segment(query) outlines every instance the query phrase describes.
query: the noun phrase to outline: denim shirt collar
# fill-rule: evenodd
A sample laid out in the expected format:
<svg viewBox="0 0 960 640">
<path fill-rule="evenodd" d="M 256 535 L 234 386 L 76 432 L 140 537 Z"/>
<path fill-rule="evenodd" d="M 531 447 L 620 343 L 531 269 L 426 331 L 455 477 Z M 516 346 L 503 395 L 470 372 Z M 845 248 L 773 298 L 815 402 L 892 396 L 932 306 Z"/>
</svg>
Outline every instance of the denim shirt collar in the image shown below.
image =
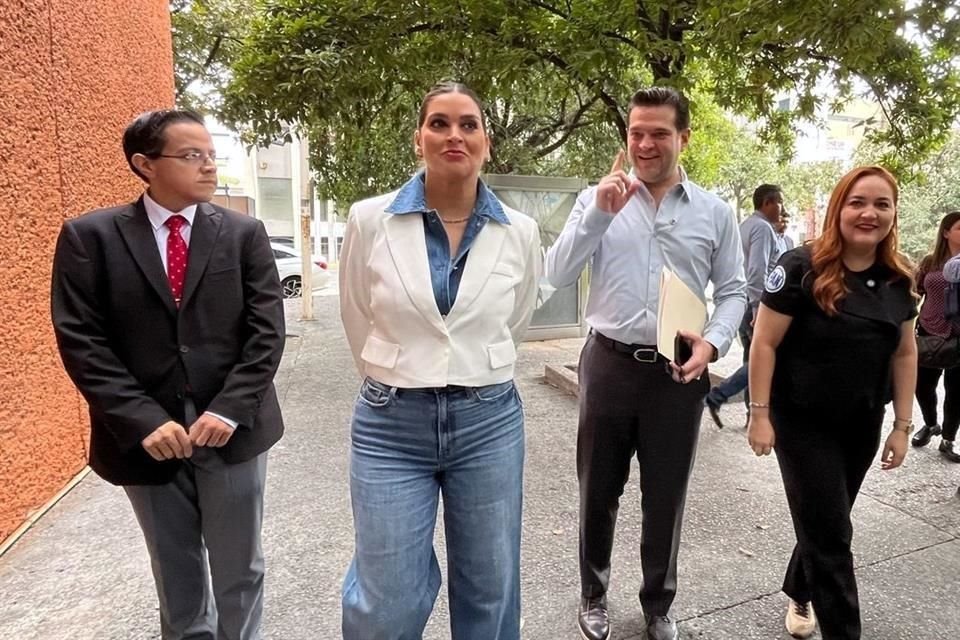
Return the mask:
<svg viewBox="0 0 960 640">
<path fill-rule="evenodd" d="M 400 188 L 395 198 L 386 208 L 387 213 L 398 214 L 423 213 L 431 210 L 425 202 L 425 171 L 420 171 Z M 478 180 L 477 197 L 473 212 L 477 215 L 485 217 L 508 226 L 510 222 L 501 204 L 494 194 L 485 184 L 482 180 Z"/>
</svg>

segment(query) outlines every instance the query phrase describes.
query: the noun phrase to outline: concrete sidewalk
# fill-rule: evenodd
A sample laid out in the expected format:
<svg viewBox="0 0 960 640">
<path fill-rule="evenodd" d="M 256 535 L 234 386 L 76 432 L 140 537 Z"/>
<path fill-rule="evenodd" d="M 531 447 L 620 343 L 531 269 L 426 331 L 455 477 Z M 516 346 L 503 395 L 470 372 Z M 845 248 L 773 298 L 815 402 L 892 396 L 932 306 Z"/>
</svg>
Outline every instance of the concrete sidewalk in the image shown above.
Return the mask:
<svg viewBox="0 0 960 640">
<path fill-rule="evenodd" d="M 353 547 L 347 471 L 349 417 L 359 382 L 339 325 L 335 296 L 315 298 L 316 323 L 289 322 L 292 333 L 277 382 L 289 430 L 270 457 L 264 538 L 268 569 L 265 637 L 271 640 L 306 640 L 339 638 L 339 589 Z M 680 561 L 680 586 L 674 610 L 684 638 L 763 640 L 789 638 L 783 629 L 784 596 L 778 592 L 794 537 L 774 457 L 756 459 L 745 443 L 742 406 L 723 408 L 730 427 L 721 431 L 706 416 L 688 502 Z M 90 475 L 43 517 L 0 561 L 0 638 L 16 640 L 121 640 L 159 638 L 156 599 L 143 542 L 123 492 Z M 855 512 L 855 546 L 866 640 L 948 639 L 960 636 L 957 602 L 960 592 L 960 466 L 943 461 L 932 446 L 910 452 L 904 468 L 893 472 L 870 471 Z M 524 639 L 531 640 L 576 639 L 577 588 L 577 484 L 574 469 L 577 415 L 576 400 L 543 383 L 544 363 L 575 363 L 581 340 L 529 343 L 522 348 L 517 377 L 527 412 L 527 447 L 523 557 Z M 642 638 L 643 622 L 636 595 L 641 579 L 638 553 L 641 528 L 636 468 L 623 498 L 614 555 L 610 602 L 614 639 Z M 429 640 L 448 638 L 446 596 L 442 593 L 425 635 Z M 735 352 L 716 367 L 725 374 L 737 366 Z"/>
</svg>

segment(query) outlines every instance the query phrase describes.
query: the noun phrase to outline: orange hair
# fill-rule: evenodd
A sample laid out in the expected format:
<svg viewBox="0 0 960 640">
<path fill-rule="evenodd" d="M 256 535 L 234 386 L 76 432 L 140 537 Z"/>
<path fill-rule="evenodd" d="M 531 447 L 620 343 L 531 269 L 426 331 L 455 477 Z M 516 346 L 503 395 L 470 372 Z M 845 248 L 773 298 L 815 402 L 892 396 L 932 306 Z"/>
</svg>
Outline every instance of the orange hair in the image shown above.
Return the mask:
<svg viewBox="0 0 960 640">
<path fill-rule="evenodd" d="M 844 243 L 840 228 L 841 212 L 855 183 L 865 176 L 879 176 L 889 184 L 893 191 L 894 208 L 897 206 L 899 192 L 895 177 L 887 170 L 878 166 L 856 167 L 842 177 L 832 192 L 824 222 L 822 234 L 811 243 L 812 265 L 815 276 L 813 284 L 813 295 L 819 307 L 830 316 L 837 315 L 837 304 L 850 292 L 844 281 L 844 267 L 842 259 Z M 909 262 L 898 251 L 897 214 L 895 210 L 893 225 L 889 233 L 879 244 L 876 251 L 877 260 L 901 276 L 912 281 L 912 270 Z"/>
</svg>

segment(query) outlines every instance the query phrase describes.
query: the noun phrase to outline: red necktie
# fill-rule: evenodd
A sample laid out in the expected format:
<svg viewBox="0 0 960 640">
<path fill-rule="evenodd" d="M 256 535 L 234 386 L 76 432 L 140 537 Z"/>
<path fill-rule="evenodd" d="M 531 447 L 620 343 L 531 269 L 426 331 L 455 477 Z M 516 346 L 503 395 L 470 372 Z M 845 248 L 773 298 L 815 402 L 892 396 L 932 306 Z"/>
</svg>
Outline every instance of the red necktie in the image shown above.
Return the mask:
<svg viewBox="0 0 960 640">
<path fill-rule="evenodd" d="M 188 257 L 188 247 L 180 232 L 181 228 L 188 223 L 182 215 L 173 215 L 166 220 L 165 224 L 169 229 L 166 252 L 167 260 L 167 273 L 170 287 L 176 306 L 180 306 L 182 296 Z"/>
</svg>

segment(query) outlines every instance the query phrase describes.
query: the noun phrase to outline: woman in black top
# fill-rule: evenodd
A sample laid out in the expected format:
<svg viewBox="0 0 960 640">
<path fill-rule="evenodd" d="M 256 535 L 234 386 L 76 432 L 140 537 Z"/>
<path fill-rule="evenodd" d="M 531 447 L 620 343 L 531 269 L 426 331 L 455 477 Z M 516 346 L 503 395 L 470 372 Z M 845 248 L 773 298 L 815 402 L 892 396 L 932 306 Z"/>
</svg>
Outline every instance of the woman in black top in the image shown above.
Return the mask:
<svg viewBox="0 0 960 640">
<path fill-rule="evenodd" d="M 881 456 L 881 467 L 889 470 L 901 465 L 907 450 L 916 377 L 915 302 L 909 265 L 898 253 L 896 222 L 897 185 L 893 177 L 881 167 L 859 167 L 842 178 L 831 196 L 822 235 L 813 242 L 786 253 L 768 277 L 756 324 L 749 369 L 751 404 L 748 439 L 757 456 L 776 451 L 797 538 L 782 590 L 790 597 L 786 621 L 788 631 L 796 637 L 809 637 L 816 627 L 815 608 L 824 640 L 854 640 L 862 637 L 857 590 L 853 569 L 851 508 L 878 448 L 885 405 L 893 399 L 895 419 Z"/>
</svg>

